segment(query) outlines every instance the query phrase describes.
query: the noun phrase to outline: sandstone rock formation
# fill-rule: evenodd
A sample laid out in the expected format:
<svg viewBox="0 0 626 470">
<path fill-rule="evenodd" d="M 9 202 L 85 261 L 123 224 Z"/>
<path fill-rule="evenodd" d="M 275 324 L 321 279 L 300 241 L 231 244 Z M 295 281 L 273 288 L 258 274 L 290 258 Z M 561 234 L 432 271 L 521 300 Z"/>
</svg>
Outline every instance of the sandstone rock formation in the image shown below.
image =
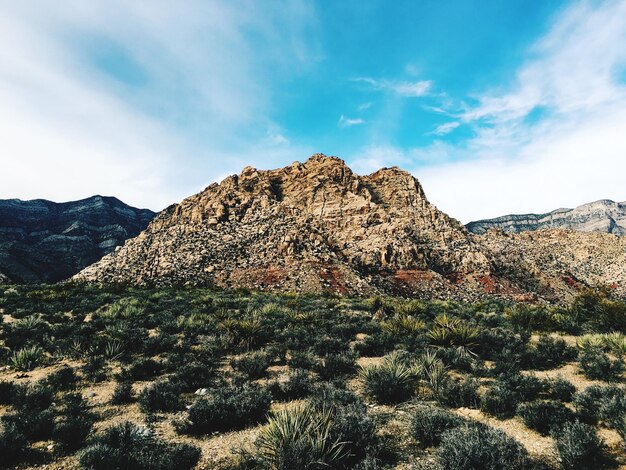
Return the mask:
<svg viewBox="0 0 626 470">
<path fill-rule="evenodd" d="M 90 198 L 74 202 L 56 203 L 44 200 L 23 201 L 16 199 L 0 200 L 0 271 L 7 277 L 16 282 L 52 282 L 67 279 L 111 251 L 127 239 L 140 233 L 155 215 L 152 211 L 132 208 L 115 198 L 95 196 Z"/>
<path fill-rule="evenodd" d="M 516 233 L 529 230 L 552 229 L 566 229 L 585 232 L 598 232 L 611 233 L 622 236 L 626 234 L 626 202 L 619 203 L 609 200 L 601 200 L 570 209 L 558 209 L 546 214 L 508 215 L 496 218 L 477 221 L 468 223 L 467 227 L 472 233 L 483 234 L 488 230 L 494 228 Z"/>
<path fill-rule="evenodd" d="M 189 284 L 305 292 L 331 291 L 348 294 L 384 293 L 426 297 L 473 299 L 494 295 L 519 299 L 541 298 L 554 299 L 573 293 L 579 287 L 599 282 L 622 285 L 626 279 L 623 269 L 609 267 L 608 258 L 623 259 L 626 247 L 613 235 L 563 232 L 514 235 L 492 230 L 485 236 L 473 235 L 461 224 L 440 211 L 427 200 L 418 181 L 408 173 L 397 168 L 385 168 L 367 176 L 356 175 L 340 159 L 317 154 L 305 162 L 270 171 L 261 171 L 250 167 L 161 212 L 141 234 L 77 275 L 74 279 L 95 282 L 127 282 L 143 284 Z"/>
</svg>

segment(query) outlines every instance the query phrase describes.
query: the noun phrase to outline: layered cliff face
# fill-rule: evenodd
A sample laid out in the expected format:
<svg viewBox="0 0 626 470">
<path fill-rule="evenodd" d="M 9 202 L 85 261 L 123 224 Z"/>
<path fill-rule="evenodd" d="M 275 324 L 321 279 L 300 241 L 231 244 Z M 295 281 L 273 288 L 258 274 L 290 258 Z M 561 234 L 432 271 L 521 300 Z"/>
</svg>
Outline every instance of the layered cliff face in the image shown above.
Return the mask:
<svg viewBox="0 0 626 470">
<path fill-rule="evenodd" d="M 157 285 L 188 284 L 304 292 L 332 291 L 347 294 L 387 293 L 423 297 L 474 299 L 495 295 L 507 298 L 557 300 L 575 294 L 578 289 L 599 283 L 613 285 L 621 296 L 625 294 L 626 272 L 618 266 L 626 266 L 626 240 L 609 234 L 562 231 L 544 231 L 513 234 L 492 230 L 482 236 L 472 234 L 458 222 L 440 211 L 428 201 L 418 181 L 408 173 L 396 168 L 385 168 L 367 176 L 356 175 L 339 159 L 318 154 L 303 163 L 298 162 L 281 169 L 262 172 L 250 167 L 161 212 L 141 234 L 77 275 L 74 279 L 95 282 L 126 282 Z"/>
<path fill-rule="evenodd" d="M 460 223 L 437 210 L 426 198 L 417 180 L 408 173 L 396 168 L 382 169 L 368 176 L 357 176 L 340 159 L 317 154 L 304 163 L 296 163 L 281 169 L 262 172 L 250 167 L 163 211 L 140 236 L 81 273 L 78 278 L 93 281 L 126 281 L 142 283 L 186 283 L 313 292 L 327 289 L 351 294 L 398 290 L 444 292 L 475 284 L 475 275 L 489 276 L 490 263 L 472 237 Z"/>
<path fill-rule="evenodd" d="M 131 207 L 114 198 L 95 196 L 90 198 L 73 202 L 59 203 L 43 200 L 22 201 L 16 199 L 0 200 L 0 271 L 13 282 L 52 282 L 67 279 L 113 250 L 127 239 L 136 236 L 146 227 L 155 214 L 151 211 Z"/>
<path fill-rule="evenodd" d="M 582 205 L 574 209 L 558 209 L 546 214 L 508 215 L 496 218 L 467 223 L 467 229 L 476 234 L 482 234 L 493 228 L 514 233 L 532 230 L 551 229 L 565 229 L 586 232 L 598 232 L 611 233 L 622 236 L 626 234 L 626 203 L 619 203 L 609 200 L 602 200 Z"/>
</svg>

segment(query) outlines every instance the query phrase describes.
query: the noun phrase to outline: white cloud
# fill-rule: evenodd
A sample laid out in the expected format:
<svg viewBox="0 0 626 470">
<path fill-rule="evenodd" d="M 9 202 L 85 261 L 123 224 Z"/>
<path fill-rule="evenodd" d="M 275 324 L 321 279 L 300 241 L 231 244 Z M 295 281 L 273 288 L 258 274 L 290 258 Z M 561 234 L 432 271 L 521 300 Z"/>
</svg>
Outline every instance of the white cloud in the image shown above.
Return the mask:
<svg viewBox="0 0 626 470">
<path fill-rule="evenodd" d="M 412 82 L 406 81 L 379 80 L 369 77 L 360 77 L 353 79 L 353 81 L 365 83 L 376 89 L 381 90 L 390 91 L 400 96 L 409 97 L 420 97 L 428 95 L 432 87 L 433 82 L 430 80 L 424 80 Z"/>
<path fill-rule="evenodd" d="M 511 213 L 544 212 L 561 207 L 569 207 L 604 198 L 626 201 L 626 86 L 620 74 L 626 69 L 626 0 L 603 2 L 580 2 L 562 11 L 545 34 L 529 51 L 527 61 L 520 66 L 509 85 L 492 89 L 476 96 L 478 106 L 468 107 L 457 116 L 473 128 L 475 136 L 461 145 L 442 145 L 438 142 L 426 148 L 404 151 L 402 158 L 414 161 L 409 167 L 423 184 L 429 199 L 443 210 L 464 222 Z"/>
<path fill-rule="evenodd" d="M 147 3 L 113 0 L 109 2 L 60 0 L 54 3 L 28 2 L 0 2 L 0 123 L 0 138 L 3 144 L 0 178 L 0 197 L 75 199 L 98 193 L 117 196 L 131 204 L 158 209 L 178 200 L 226 172 L 240 170 L 242 155 L 253 155 L 256 163 L 267 164 L 281 158 L 288 162 L 300 156 L 303 149 L 291 145 L 283 133 L 272 125 L 268 118 L 272 98 L 268 85 L 295 70 L 304 70 L 319 59 L 315 45 L 308 42 L 307 28 L 314 28 L 314 14 L 304 2 L 282 2 L 270 7 L 244 2 L 188 1 L 181 5 L 159 0 Z M 143 87 L 135 87 L 100 69 L 94 61 L 90 43 L 100 52 L 103 44 L 116 46 L 147 78 Z M 253 32 L 254 42 L 246 35 Z"/>
<path fill-rule="evenodd" d="M 349 118 L 343 115 L 341 115 L 338 121 L 338 126 L 343 128 L 347 127 L 351 127 L 357 125 L 363 124 L 365 122 L 363 119 L 359 118 Z"/>
<path fill-rule="evenodd" d="M 435 135 L 442 136 L 451 132 L 458 127 L 459 127 L 460 123 L 455 121 L 451 121 L 453 122 L 449 122 L 438 125 L 438 126 L 430 133 Z"/>
<path fill-rule="evenodd" d="M 369 109 L 372 105 L 372 103 L 370 102 L 366 102 L 361 104 L 357 107 L 357 110 L 361 112 L 366 110 Z"/>
</svg>

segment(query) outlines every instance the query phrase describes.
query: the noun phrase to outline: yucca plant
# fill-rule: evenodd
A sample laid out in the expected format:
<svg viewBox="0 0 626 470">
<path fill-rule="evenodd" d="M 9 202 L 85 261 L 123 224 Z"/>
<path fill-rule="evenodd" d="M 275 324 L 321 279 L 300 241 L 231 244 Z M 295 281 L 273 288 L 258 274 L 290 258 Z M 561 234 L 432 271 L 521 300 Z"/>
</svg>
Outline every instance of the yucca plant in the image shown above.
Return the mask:
<svg viewBox="0 0 626 470">
<path fill-rule="evenodd" d="M 603 341 L 601 335 L 595 334 L 586 334 L 577 340 L 577 345 L 579 349 L 580 349 L 582 353 L 587 352 L 598 349 L 603 347 Z"/>
<path fill-rule="evenodd" d="M 11 363 L 14 368 L 19 371 L 30 371 L 39 365 L 43 357 L 43 350 L 38 346 L 32 346 L 28 347 L 25 347 L 14 353 L 11 358 Z"/>
<path fill-rule="evenodd" d="M 124 348 L 122 342 L 115 340 L 109 340 L 105 345 L 103 353 L 104 357 L 110 360 L 114 360 L 118 359 L 123 356 L 124 352 Z"/>
<path fill-rule="evenodd" d="M 381 322 L 381 329 L 393 335 L 415 335 L 421 332 L 425 326 L 424 322 L 409 315 L 396 315 L 388 320 Z"/>
<path fill-rule="evenodd" d="M 626 335 L 619 332 L 615 332 L 602 335 L 602 341 L 609 351 L 619 357 L 623 357 L 626 356 Z"/>
<path fill-rule="evenodd" d="M 478 327 L 471 325 L 465 321 L 457 318 L 452 318 L 445 314 L 437 316 L 434 327 L 427 333 L 428 340 L 432 345 L 440 347 L 446 347 L 465 348 L 469 354 L 473 354 L 471 348 L 477 345 L 477 341 L 480 331 Z"/>
<path fill-rule="evenodd" d="M 326 411 L 318 411 L 307 405 L 302 405 L 289 409 L 285 409 L 274 412 L 269 418 L 267 425 L 262 427 L 257 443 L 261 455 L 271 468 L 277 470 L 334 468 L 346 455 L 345 444 L 332 438 L 332 415 Z"/>
<path fill-rule="evenodd" d="M 414 393 L 419 380 L 419 368 L 407 363 L 399 352 L 395 352 L 385 356 L 381 364 L 361 368 L 358 375 L 363 382 L 367 394 L 371 396 L 380 403 L 390 404 L 397 403 L 404 401 L 411 397 Z"/>
</svg>

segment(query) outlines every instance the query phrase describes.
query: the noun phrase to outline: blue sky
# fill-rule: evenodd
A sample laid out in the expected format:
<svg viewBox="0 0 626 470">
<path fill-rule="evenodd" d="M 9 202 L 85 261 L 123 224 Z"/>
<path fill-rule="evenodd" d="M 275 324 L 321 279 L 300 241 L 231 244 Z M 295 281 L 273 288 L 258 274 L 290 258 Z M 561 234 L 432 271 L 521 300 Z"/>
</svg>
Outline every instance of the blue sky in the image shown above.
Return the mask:
<svg viewBox="0 0 626 470">
<path fill-rule="evenodd" d="M 0 197 L 75 199 L 97 193 L 116 196 L 133 205 L 161 209 L 248 165 L 268 169 L 303 160 L 316 151 L 343 157 L 356 172 L 366 174 L 382 166 L 398 165 L 412 172 L 421 181 L 431 202 L 463 221 L 515 212 L 541 212 L 603 198 L 626 199 L 626 0 L 596 1 L 459 0 L 455 1 L 193 1 L 0 1 L 0 138 L 3 143 Z"/>
</svg>

